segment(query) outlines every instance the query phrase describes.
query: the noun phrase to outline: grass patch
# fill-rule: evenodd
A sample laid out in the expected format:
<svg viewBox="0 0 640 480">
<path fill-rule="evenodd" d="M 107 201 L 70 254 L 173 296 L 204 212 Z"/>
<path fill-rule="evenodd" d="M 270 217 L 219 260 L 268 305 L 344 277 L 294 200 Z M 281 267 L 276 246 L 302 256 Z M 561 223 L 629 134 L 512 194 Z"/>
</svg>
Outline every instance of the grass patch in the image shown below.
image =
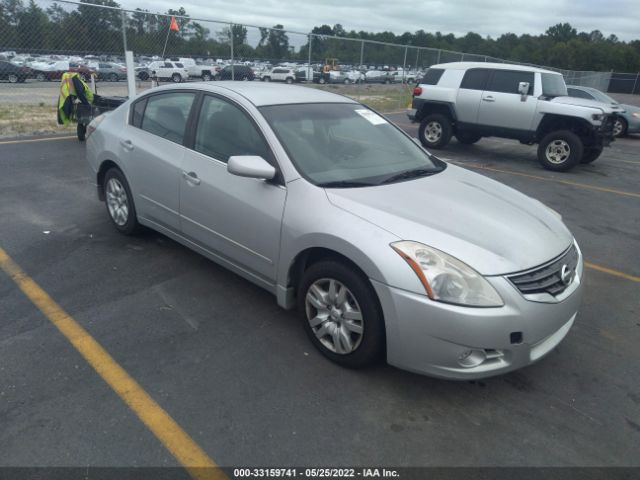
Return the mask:
<svg viewBox="0 0 640 480">
<path fill-rule="evenodd" d="M 325 90 L 334 93 L 341 94 L 360 102 L 382 113 L 396 111 L 406 109 L 411 104 L 413 85 L 408 85 L 394 84 L 390 85 L 376 84 L 345 85 L 341 84 L 330 84 L 326 85 L 312 84 L 305 84 L 305 86 Z"/>
<path fill-rule="evenodd" d="M 55 105 L 48 105 L 41 102 L 38 104 L 8 104 L 0 105 L 0 137 L 8 137 L 48 133 L 69 132 L 75 131 L 75 124 L 64 126 L 57 125 L 57 111 Z"/>
</svg>

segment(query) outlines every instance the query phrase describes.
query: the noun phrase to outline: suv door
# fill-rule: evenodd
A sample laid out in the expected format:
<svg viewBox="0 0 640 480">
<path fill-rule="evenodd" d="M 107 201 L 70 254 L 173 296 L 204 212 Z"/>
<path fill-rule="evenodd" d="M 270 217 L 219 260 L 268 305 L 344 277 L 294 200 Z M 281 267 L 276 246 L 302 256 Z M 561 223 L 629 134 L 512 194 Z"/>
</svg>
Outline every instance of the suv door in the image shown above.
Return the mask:
<svg viewBox="0 0 640 480">
<path fill-rule="evenodd" d="M 458 122 L 470 124 L 476 124 L 478 121 L 478 116 L 481 100 L 489 77 L 490 71 L 485 68 L 474 68 L 466 71 L 461 82 L 457 95 L 455 109 Z"/>
<path fill-rule="evenodd" d="M 286 198 L 286 188 L 277 181 L 265 181 L 241 177 L 228 173 L 226 163 L 231 155 L 259 155 L 276 166 L 274 157 L 265 139 L 256 124 L 244 110 L 227 99 L 212 95 L 205 95 L 202 100 L 196 128 L 191 141 L 192 149 L 185 152 L 180 187 L 180 214 L 183 235 L 211 253 L 222 257 L 270 285 L 275 282 L 280 239 L 281 222 Z"/>
<path fill-rule="evenodd" d="M 482 99 L 479 110 L 478 121 L 482 126 L 499 127 L 512 131 L 530 131 L 536 110 L 537 100 L 534 96 L 535 84 L 535 73 L 527 71 L 507 70 L 497 70 L 492 70 L 485 89 L 482 95 Z M 523 100 L 518 91 L 519 82 L 528 82 L 530 86 L 528 95 Z"/>
<path fill-rule="evenodd" d="M 129 124 L 125 129 L 123 139 L 117 147 L 121 153 L 131 180 L 130 184 L 135 187 L 133 193 L 138 214 L 157 225 L 178 232 L 180 228 L 179 209 L 179 184 L 181 180 L 181 162 L 185 150 L 183 143 L 187 124 L 195 96 L 193 92 L 181 91 L 155 94 L 144 97 L 132 104 Z"/>
</svg>

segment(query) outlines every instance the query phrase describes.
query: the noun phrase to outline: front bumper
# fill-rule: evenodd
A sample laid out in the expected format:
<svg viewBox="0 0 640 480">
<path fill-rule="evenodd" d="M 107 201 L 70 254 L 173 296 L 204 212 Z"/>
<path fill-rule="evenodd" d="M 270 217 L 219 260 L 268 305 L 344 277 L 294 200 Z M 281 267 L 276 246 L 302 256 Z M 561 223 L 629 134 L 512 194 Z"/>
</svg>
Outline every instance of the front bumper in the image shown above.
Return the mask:
<svg viewBox="0 0 640 480">
<path fill-rule="evenodd" d="M 497 308 L 469 308 L 432 301 L 426 296 L 391 287 L 376 281 L 372 281 L 381 303 L 385 317 L 387 341 L 387 362 L 402 369 L 437 377 L 452 379 L 476 379 L 505 373 L 531 364 L 543 357 L 560 343 L 574 323 L 582 296 L 584 267 L 580 258 L 576 276 L 563 299 L 555 303 L 544 303 L 527 300 L 505 277 L 491 277 L 487 278 L 503 298 L 505 306 Z M 470 351 L 474 353 L 467 358 Z"/>
</svg>

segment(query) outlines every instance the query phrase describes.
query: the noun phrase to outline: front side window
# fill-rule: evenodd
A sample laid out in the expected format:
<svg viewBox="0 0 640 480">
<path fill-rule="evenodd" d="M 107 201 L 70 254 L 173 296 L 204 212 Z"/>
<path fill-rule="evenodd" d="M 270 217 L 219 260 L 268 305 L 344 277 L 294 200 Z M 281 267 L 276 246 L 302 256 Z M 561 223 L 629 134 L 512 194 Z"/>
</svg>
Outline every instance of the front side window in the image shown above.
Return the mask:
<svg viewBox="0 0 640 480">
<path fill-rule="evenodd" d="M 217 97 L 205 96 L 201 108 L 196 134 L 194 149 L 199 152 L 226 163 L 231 156 L 238 155 L 257 155 L 269 161 L 270 156 L 269 149 L 264 139 L 255 126 L 245 113 L 236 106 Z"/>
<path fill-rule="evenodd" d="M 568 94 L 566 85 L 562 75 L 558 74 L 548 73 L 541 73 L 542 88 L 542 92 L 543 96 L 550 97 L 567 96 Z"/>
<path fill-rule="evenodd" d="M 430 156 L 397 128 L 376 113 L 359 104 L 341 104 L 301 104 L 266 106 L 259 109 L 270 124 L 297 169 L 303 176 L 316 185 L 327 187 L 344 187 L 367 186 L 433 174 L 442 170 L 444 165 Z"/>
<path fill-rule="evenodd" d="M 179 144 L 183 143 L 185 130 L 189 113 L 195 97 L 195 93 L 183 92 L 177 92 L 149 96 L 140 127 L 145 131 Z"/>
<path fill-rule="evenodd" d="M 590 94 L 580 89 L 568 88 L 568 92 L 569 96 L 574 97 L 592 100 L 594 99 Z"/>
<path fill-rule="evenodd" d="M 519 94 L 518 87 L 520 82 L 525 82 L 529 83 L 529 88 L 528 95 L 533 95 L 535 74 L 531 72 L 501 70 L 494 70 L 491 78 L 488 83 L 486 90 L 494 92 L 515 94 Z"/>
</svg>

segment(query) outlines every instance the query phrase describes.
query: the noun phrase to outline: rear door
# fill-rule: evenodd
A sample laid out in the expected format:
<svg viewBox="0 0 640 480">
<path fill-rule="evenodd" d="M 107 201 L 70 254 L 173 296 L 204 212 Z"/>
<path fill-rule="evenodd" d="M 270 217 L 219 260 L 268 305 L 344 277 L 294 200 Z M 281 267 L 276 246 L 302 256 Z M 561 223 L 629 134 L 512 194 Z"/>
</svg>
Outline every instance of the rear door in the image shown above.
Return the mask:
<svg viewBox="0 0 640 480">
<path fill-rule="evenodd" d="M 180 214 L 183 235 L 206 250 L 224 258 L 270 284 L 275 281 L 280 239 L 281 222 L 286 198 L 286 190 L 282 182 L 261 180 L 241 177 L 227 173 L 227 161 L 231 155 L 259 155 L 277 167 L 273 154 L 259 128 L 244 109 L 227 99 L 219 96 L 204 95 L 198 116 L 198 122 L 191 141 L 192 149 L 185 150 L 180 187 Z"/>
<path fill-rule="evenodd" d="M 469 69 L 464 74 L 457 96 L 455 109 L 458 121 L 463 123 L 474 124 L 478 123 L 478 115 L 483 93 L 485 89 L 490 72 L 489 69 L 481 68 Z"/>
<path fill-rule="evenodd" d="M 185 148 L 183 146 L 187 124 L 196 94 L 189 91 L 173 91 L 146 96 L 133 103 L 129 123 L 118 146 L 127 167 L 126 173 L 130 178 L 138 214 L 157 225 L 177 232 L 180 228 L 179 211 L 179 184 L 181 177 L 181 164 Z"/>
<path fill-rule="evenodd" d="M 509 130 L 530 131 L 538 100 L 533 96 L 535 85 L 535 72 L 511 70 L 492 70 L 482 97 L 479 110 L 478 121 L 482 126 L 499 127 Z M 519 82 L 528 82 L 530 86 L 529 93 L 523 100 L 518 91 Z"/>
</svg>

